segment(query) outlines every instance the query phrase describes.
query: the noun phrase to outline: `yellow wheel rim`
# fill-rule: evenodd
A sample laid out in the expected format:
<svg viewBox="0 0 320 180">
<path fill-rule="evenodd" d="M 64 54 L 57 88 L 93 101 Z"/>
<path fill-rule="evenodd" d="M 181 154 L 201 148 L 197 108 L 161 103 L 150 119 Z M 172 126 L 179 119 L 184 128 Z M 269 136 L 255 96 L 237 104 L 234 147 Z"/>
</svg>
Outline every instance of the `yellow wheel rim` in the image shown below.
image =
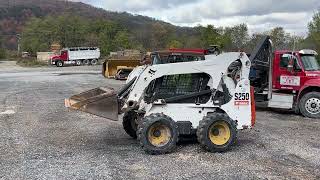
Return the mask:
<svg viewBox="0 0 320 180">
<path fill-rule="evenodd" d="M 148 131 L 148 139 L 149 141 L 153 146 L 160 147 L 164 146 L 169 143 L 170 140 L 172 135 L 169 127 L 163 124 L 159 123 L 156 123 L 152 125 Z"/>
<path fill-rule="evenodd" d="M 231 132 L 229 127 L 227 123 L 223 121 L 218 121 L 211 125 L 209 129 L 209 137 L 212 143 L 216 145 L 222 145 L 226 144 L 229 140 L 231 136 Z"/>
</svg>

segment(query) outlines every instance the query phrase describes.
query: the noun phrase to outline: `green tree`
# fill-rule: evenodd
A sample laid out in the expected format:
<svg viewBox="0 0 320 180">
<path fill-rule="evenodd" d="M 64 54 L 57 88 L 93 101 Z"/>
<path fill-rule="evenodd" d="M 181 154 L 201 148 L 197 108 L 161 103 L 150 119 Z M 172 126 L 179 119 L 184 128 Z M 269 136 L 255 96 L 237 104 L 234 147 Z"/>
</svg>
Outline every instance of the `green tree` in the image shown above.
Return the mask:
<svg viewBox="0 0 320 180">
<path fill-rule="evenodd" d="M 113 22 L 107 21 L 100 19 L 99 20 L 91 22 L 89 31 L 90 32 L 97 35 L 98 41 L 97 41 L 95 46 L 99 46 L 103 55 L 107 55 L 109 52 L 120 49 L 114 46 L 116 46 L 114 42 L 115 37 L 120 30 L 124 28 L 122 28 L 117 24 Z"/>
<path fill-rule="evenodd" d="M 286 41 L 288 37 L 285 32 L 283 27 L 276 27 L 272 29 L 269 34 L 270 34 L 274 47 L 274 48 L 278 50 L 283 49 L 287 49 L 286 42 Z"/>
<path fill-rule="evenodd" d="M 163 24 L 162 24 L 158 22 L 154 24 L 153 23 L 151 27 L 152 31 L 152 35 L 150 41 L 151 39 L 151 47 L 153 50 L 157 49 L 161 49 L 166 47 L 168 38 L 168 31 Z"/>
<path fill-rule="evenodd" d="M 170 48 L 182 48 L 183 46 L 183 45 L 180 41 L 176 40 L 172 40 L 168 43 L 167 47 Z"/>
<path fill-rule="evenodd" d="M 256 33 L 252 34 L 249 40 L 245 49 L 246 52 L 252 52 L 258 44 L 259 40 L 260 42 L 262 38 L 267 35 L 266 31 L 265 33 Z"/>
<path fill-rule="evenodd" d="M 86 28 L 90 26 L 89 25 L 88 20 L 86 20 L 77 16 L 71 16 L 67 15 L 69 16 L 59 16 L 54 24 L 54 26 L 55 24 L 54 33 L 60 42 L 62 46 L 66 47 L 70 47 L 79 46 L 79 44 L 83 44 L 88 33 Z"/>
<path fill-rule="evenodd" d="M 117 50 L 120 48 L 131 48 L 132 44 L 130 39 L 131 35 L 122 27 L 121 27 L 116 23 L 100 19 L 96 20 L 92 20 L 70 15 L 61 15 L 63 16 L 53 17 L 49 16 L 40 19 L 34 18 L 29 21 L 24 28 L 22 34 L 22 46 L 23 50 L 35 54 L 39 51 L 47 51 L 50 49 L 50 45 L 54 42 L 58 42 L 64 47 L 91 46 L 96 46 L 100 48 L 103 55 L 107 55 L 111 51 Z"/>
<path fill-rule="evenodd" d="M 0 37 L 0 59 L 5 59 L 7 56 L 6 50 L 3 45 L 3 40 L 1 36 Z"/>
<path fill-rule="evenodd" d="M 125 31 L 119 31 L 116 35 L 114 40 L 115 46 L 121 49 L 130 49 L 132 47 L 131 43 L 129 39 L 129 33 L 128 33 Z"/>
<path fill-rule="evenodd" d="M 314 44 L 316 48 L 317 51 L 320 52 L 320 11 L 316 12 L 313 17 L 311 22 L 308 24 L 308 28 L 309 32 L 308 37 L 307 39 L 309 44 Z"/>
<path fill-rule="evenodd" d="M 186 37 L 182 40 L 184 40 L 183 43 L 184 46 L 182 47 L 191 48 L 201 48 L 201 43 L 202 45 L 201 38 L 200 40 L 199 36 L 195 35 L 187 37 Z"/>
<path fill-rule="evenodd" d="M 306 48 L 310 49 L 308 48 L 314 49 L 308 45 L 305 43 L 304 43 L 306 39 L 307 38 L 303 38 L 305 37 L 295 35 L 287 34 L 286 40 L 287 48 L 287 49 L 298 50 L 304 49 Z"/>
<path fill-rule="evenodd" d="M 216 45 L 223 46 L 223 43 L 221 34 L 219 34 L 219 30 L 212 25 L 208 25 L 207 27 L 203 27 L 201 26 L 197 27 L 201 33 L 201 37 L 202 47 L 204 47 L 205 48 L 210 46 L 211 45 Z"/>
<path fill-rule="evenodd" d="M 240 24 L 226 30 L 226 35 L 225 33 L 226 39 L 230 39 L 233 45 L 231 45 L 239 50 L 243 50 L 248 42 L 249 40 L 249 35 L 248 28 L 246 24 Z"/>
<path fill-rule="evenodd" d="M 27 51 L 34 55 L 35 55 L 37 51 L 45 51 L 49 49 L 50 43 L 51 31 L 49 31 L 49 24 L 47 24 L 47 21 L 43 21 L 40 19 L 36 18 L 32 18 L 26 25 L 22 33 L 22 40 L 21 44 L 22 44 L 23 51 Z"/>
</svg>

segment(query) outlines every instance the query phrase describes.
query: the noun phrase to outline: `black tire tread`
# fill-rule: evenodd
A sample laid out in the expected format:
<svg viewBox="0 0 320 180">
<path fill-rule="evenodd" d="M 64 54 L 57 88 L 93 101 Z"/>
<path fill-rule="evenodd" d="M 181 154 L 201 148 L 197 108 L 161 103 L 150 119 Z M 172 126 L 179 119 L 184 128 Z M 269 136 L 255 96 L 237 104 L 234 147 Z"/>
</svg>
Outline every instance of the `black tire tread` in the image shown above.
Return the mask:
<svg viewBox="0 0 320 180">
<path fill-rule="evenodd" d="M 137 134 L 135 129 L 132 126 L 132 125 L 131 121 L 135 119 L 132 118 L 137 118 L 137 114 L 133 111 L 128 111 L 130 112 L 126 112 L 123 117 L 123 121 L 122 122 L 123 128 L 128 135 L 135 139 L 137 138 Z"/>
<path fill-rule="evenodd" d="M 80 60 L 76 60 L 76 64 L 74 65 L 79 66 L 83 65 L 82 64 L 82 61 Z M 77 63 L 80 62 L 80 64 Z"/>
<path fill-rule="evenodd" d="M 203 148 L 210 152 L 224 152 L 230 149 L 232 145 L 233 145 L 236 143 L 237 139 L 237 126 L 236 122 L 229 118 L 226 114 L 220 113 L 215 113 L 204 117 L 199 123 L 199 125 L 196 133 L 198 141 Z M 231 126 L 231 133 L 233 133 L 233 135 L 231 135 L 231 142 L 228 146 L 220 148 L 214 148 L 207 143 L 208 141 L 207 133 L 206 131 L 207 127 L 211 125 L 215 120 L 226 120 Z"/>
<path fill-rule="evenodd" d="M 93 65 L 97 65 L 98 64 L 98 60 L 94 59 L 92 59 L 91 61 L 90 59 L 90 64 Z M 91 63 L 94 62 L 96 63 Z"/>
<path fill-rule="evenodd" d="M 59 67 L 63 67 L 64 64 L 63 61 L 59 60 L 60 61 L 56 61 L 56 66 Z M 62 64 L 62 66 L 59 66 L 58 63 L 61 62 Z"/>
<path fill-rule="evenodd" d="M 320 98 L 320 92 L 310 92 L 305 94 L 304 94 L 302 98 L 300 99 L 299 104 L 299 108 L 302 115 L 306 117 L 313 118 L 320 118 L 320 113 L 314 115 L 307 112 L 308 111 L 304 108 L 305 104 L 305 103 L 309 98 L 314 97 L 315 97 L 315 96 Z"/>
<path fill-rule="evenodd" d="M 168 116 L 163 114 L 157 113 L 144 117 L 142 121 L 138 124 L 137 137 L 138 140 L 142 149 L 148 154 L 156 155 L 165 154 L 173 152 L 176 148 L 176 144 L 178 141 L 178 139 L 179 135 L 177 130 L 178 128 L 177 124 Z M 146 129 L 154 123 L 162 119 L 166 119 L 169 122 L 171 127 L 172 127 L 175 134 L 175 136 L 173 133 L 174 138 L 173 141 L 167 148 L 163 149 L 150 148 L 151 145 L 148 145 L 145 139 L 147 138 L 143 132 Z"/>
</svg>

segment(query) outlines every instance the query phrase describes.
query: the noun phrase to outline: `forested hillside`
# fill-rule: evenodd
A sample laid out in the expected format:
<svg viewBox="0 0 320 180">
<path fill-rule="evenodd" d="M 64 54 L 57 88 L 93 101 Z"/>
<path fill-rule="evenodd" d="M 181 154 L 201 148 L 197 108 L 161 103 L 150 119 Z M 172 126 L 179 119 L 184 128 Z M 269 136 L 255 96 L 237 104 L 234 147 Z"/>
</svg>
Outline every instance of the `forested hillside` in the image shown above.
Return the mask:
<svg viewBox="0 0 320 180">
<path fill-rule="evenodd" d="M 4 49 L 17 50 L 18 39 L 22 46 L 22 50 L 30 52 L 33 54 L 38 51 L 45 51 L 49 50 L 50 44 L 54 42 L 60 43 L 63 47 L 78 46 L 100 46 L 104 55 L 111 51 L 128 48 L 132 48 L 144 50 L 153 50 L 171 47 L 207 47 L 210 45 L 219 45 L 225 50 L 241 50 L 250 51 L 254 46 L 261 35 L 267 34 L 272 36 L 276 49 L 289 49 L 305 47 L 320 50 L 318 36 L 320 25 L 319 13 L 315 14 L 313 21 L 310 24 L 308 38 L 289 35 L 282 27 L 276 27 L 272 29 L 267 29 L 263 32 L 249 35 L 247 24 L 240 24 L 233 27 L 222 28 L 209 25 L 205 27 L 201 26 L 192 28 L 175 26 L 171 24 L 148 17 L 126 13 L 111 12 L 79 2 L 73 2 L 57 0 L 0 0 L 0 42 L 1 40 L 0 57 Z"/>
<path fill-rule="evenodd" d="M 158 21 L 148 17 L 131 15 L 127 13 L 121 13 L 105 11 L 105 10 L 93 7 L 80 2 L 73 2 L 54 0 L 0 0 L 0 30 L 2 35 L 6 35 L 5 40 L 5 47 L 12 48 L 16 48 L 16 39 L 15 35 L 22 32 L 23 28 L 27 21 L 33 17 L 42 18 L 49 15 L 53 17 L 53 19 L 58 16 L 75 16 L 83 18 L 89 21 L 102 19 L 106 21 L 112 21 L 120 25 L 124 29 L 130 29 L 130 33 L 132 33 L 135 38 L 145 46 L 149 46 L 149 36 L 151 36 L 152 27 L 154 25 L 156 29 L 159 25 L 174 34 L 180 35 L 178 34 L 192 35 L 194 32 L 192 28 L 182 28 L 174 26 L 164 22 Z"/>
</svg>

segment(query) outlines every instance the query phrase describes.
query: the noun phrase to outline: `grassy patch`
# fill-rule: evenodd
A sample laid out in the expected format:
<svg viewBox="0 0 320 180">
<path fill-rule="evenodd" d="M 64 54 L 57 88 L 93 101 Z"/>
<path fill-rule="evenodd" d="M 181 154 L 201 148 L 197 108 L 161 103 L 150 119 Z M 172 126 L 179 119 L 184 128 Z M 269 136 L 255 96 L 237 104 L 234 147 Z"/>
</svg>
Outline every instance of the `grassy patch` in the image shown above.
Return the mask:
<svg viewBox="0 0 320 180">
<path fill-rule="evenodd" d="M 43 62 L 40 62 L 38 61 L 34 58 L 27 58 L 23 59 L 18 59 L 17 61 L 17 65 L 24 67 L 36 67 L 47 66 L 47 63 Z"/>
<path fill-rule="evenodd" d="M 7 55 L 7 51 L 5 49 L 1 48 L 0 49 L 0 60 L 2 60 L 6 59 Z"/>
<path fill-rule="evenodd" d="M 1 49 L 0 52 L 0 61 L 16 61 L 20 58 L 22 57 L 18 55 L 17 51 L 15 51 L 5 50 L 5 54 L 1 54 Z"/>
</svg>

